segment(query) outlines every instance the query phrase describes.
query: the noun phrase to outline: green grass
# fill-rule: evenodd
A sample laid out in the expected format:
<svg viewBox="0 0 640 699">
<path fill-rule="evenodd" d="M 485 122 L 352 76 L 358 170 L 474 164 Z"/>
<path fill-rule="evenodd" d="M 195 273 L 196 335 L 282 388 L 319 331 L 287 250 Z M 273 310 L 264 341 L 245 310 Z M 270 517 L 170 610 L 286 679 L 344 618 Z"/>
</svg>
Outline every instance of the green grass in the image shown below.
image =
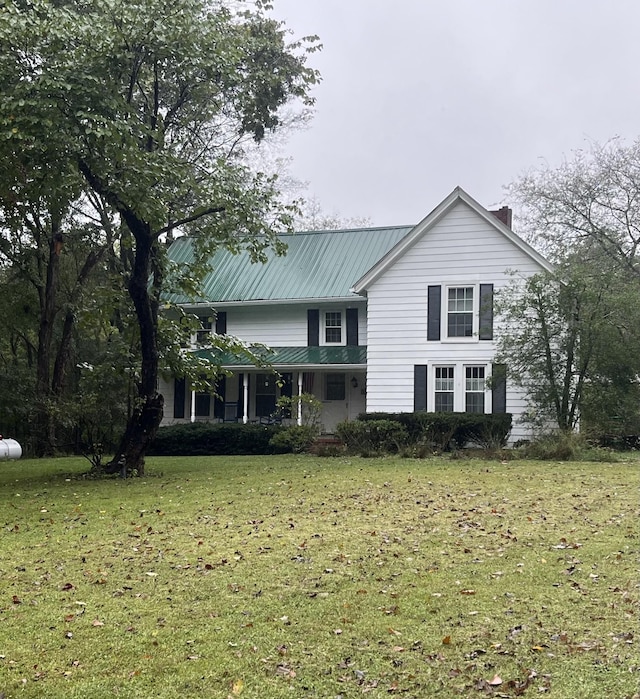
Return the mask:
<svg viewBox="0 0 640 699">
<path fill-rule="evenodd" d="M 80 478 L 88 462 L 74 459 L 0 463 L 0 690 L 8 697 L 165 697 L 239 697 L 254 699 L 286 697 L 532 697 L 620 699 L 636 698 L 640 672 L 638 620 L 639 463 L 554 463 L 379 459 L 375 460 L 280 457 L 150 458 L 145 479 L 91 481 Z"/>
</svg>

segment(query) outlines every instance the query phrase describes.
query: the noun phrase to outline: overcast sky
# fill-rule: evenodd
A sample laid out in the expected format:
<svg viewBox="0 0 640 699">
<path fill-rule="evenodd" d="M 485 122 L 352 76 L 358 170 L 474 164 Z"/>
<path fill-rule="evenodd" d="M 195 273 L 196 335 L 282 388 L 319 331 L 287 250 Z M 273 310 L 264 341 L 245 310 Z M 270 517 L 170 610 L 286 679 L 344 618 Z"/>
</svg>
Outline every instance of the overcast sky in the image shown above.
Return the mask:
<svg viewBox="0 0 640 699">
<path fill-rule="evenodd" d="M 369 217 L 374 225 L 416 224 L 458 184 L 486 207 L 506 203 L 503 187 L 543 160 L 555 166 L 574 151 L 619 135 L 628 142 L 640 136 L 640 1 L 629 0 L 274 0 L 273 16 L 285 21 L 295 37 L 317 33 L 325 48 L 308 59 L 322 74 L 322 83 L 315 89 L 316 113 L 307 130 L 292 134 L 284 153 L 292 157 L 291 175 L 308 183 L 307 195 L 317 197 L 326 213 L 350 217 Z"/>
</svg>

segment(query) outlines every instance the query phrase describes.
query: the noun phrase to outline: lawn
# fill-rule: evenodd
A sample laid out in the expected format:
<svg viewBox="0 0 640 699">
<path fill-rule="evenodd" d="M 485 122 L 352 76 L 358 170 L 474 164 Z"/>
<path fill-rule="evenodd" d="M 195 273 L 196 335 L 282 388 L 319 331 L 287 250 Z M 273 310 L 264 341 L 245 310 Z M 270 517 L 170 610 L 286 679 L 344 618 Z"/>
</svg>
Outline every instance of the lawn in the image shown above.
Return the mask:
<svg viewBox="0 0 640 699">
<path fill-rule="evenodd" d="M 278 456 L 256 457 L 152 458 L 145 479 L 91 481 L 79 477 L 89 464 L 79 459 L 0 463 L 0 578 L 0 690 L 5 697 L 162 698 L 209 697 L 256 699 L 287 697 L 532 697 L 547 695 L 556 699 L 637 699 L 640 674 L 638 614 L 639 580 L 638 572 L 640 463 L 556 463 L 338 458 Z"/>
</svg>

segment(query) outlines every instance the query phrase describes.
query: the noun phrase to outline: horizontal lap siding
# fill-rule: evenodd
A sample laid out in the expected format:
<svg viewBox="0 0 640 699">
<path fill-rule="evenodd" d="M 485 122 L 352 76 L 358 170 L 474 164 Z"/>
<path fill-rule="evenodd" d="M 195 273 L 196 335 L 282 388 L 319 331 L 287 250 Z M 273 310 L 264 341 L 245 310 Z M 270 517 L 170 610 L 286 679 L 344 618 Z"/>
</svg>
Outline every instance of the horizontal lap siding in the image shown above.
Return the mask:
<svg viewBox="0 0 640 699">
<path fill-rule="evenodd" d="M 427 342 L 427 287 L 431 284 L 467 283 L 472 284 L 493 283 L 496 290 L 510 282 L 511 277 L 506 270 L 517 270 L 526 276 L 541 270 L 533 260 L 461 202 L 451 210 L 420 239 L 388 270 L 372 284 L 368 291 L 368 352 L 367 411 L 413 411 L 414 365 L 452 362 L 473 363 L 491 363 L 496 346 L 491 341 L 451 342 Z M 522 398 L 509 391 L 507 409 L 521 414 L 523 408 Z"/>
<path fill-rule="evenodd" d="M 273 346 L 307 346 L 307 309 L 304 305 L 297 306 L 275 305 L 271 306 L 263 305 L 248 307 L 235 307 L 227 309 L 227 333 L 248 342 L 258 342 Z"/>
<path fill-rule="evenodd" d="M 365 345 L 367 336 L 366 315 L 366 305 L 364 301 L 357 303 L 321 303 L 310 300 L 308 305 L 303 304 L 287 305 L 262 305 L 227 308 L 227 332 L 248 342 L 258 342 L 273 346 L 307 346 L 307 308 L 317 308 L 323 310 L 339 310 L 343 312 L 343 323 L 345 323 L 344 311 L 349 307 L 358 307 L 358 345 Z M 346 324 L 342 329 L 346 334 Z"/>
</svg>

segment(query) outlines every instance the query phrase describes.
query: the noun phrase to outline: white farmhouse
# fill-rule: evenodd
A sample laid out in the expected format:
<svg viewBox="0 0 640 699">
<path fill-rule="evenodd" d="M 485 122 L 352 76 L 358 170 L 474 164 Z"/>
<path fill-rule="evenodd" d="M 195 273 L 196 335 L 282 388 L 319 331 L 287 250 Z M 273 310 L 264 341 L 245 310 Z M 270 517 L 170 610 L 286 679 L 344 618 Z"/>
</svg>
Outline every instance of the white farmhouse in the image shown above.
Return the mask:
<svg viewBox="0 0 640 699">
<path fill-rule="evenodd" d="M 454 411 L 459 412 L 511 412 L 514 418 L 512 441 L 524 436 L 518 418 L 526 407 L 522 396 L 504 380 L 488 381 L 496 371 L 494 360 L 498 327 L 494 327 L 493 300 L 497 291 L 511 280 L 513 271 L 524 277 L 552 267 L 548 262 L 510 229 L 510 209 L 489 212 L 458 187 L 416 226 L 308 232 L 280 236 L 289 248 L 286 256 L 270 255 L 266 264 L 252 264 L 245 253 L 234 255 L 222 249 L 210 259 L 210 271 L 203 283 L 203 296 L 195 302 L 176 296 L 169 298 L 202 318 L 203 332 L 229 333 L 251 343 L 264 343 L 272 349 L 271 364 L 278 375 L 233 356 L 210 357 L 231 373 L 220 380 L 214 394 L 194 392 L 184 379 L 165 379 L 159 388 L 166 398 L 164 424 L 203 420 L 252 422 L 270 419 L 279 396 L 312 393 L 323 402 L 322 431 L 331 433 L 339 421 L 355 419 L 362 412 Z M 191 241 L 186 237 L 176 240 L 168 254 L 177 264 L 190 261 Z"/>
</svg>

